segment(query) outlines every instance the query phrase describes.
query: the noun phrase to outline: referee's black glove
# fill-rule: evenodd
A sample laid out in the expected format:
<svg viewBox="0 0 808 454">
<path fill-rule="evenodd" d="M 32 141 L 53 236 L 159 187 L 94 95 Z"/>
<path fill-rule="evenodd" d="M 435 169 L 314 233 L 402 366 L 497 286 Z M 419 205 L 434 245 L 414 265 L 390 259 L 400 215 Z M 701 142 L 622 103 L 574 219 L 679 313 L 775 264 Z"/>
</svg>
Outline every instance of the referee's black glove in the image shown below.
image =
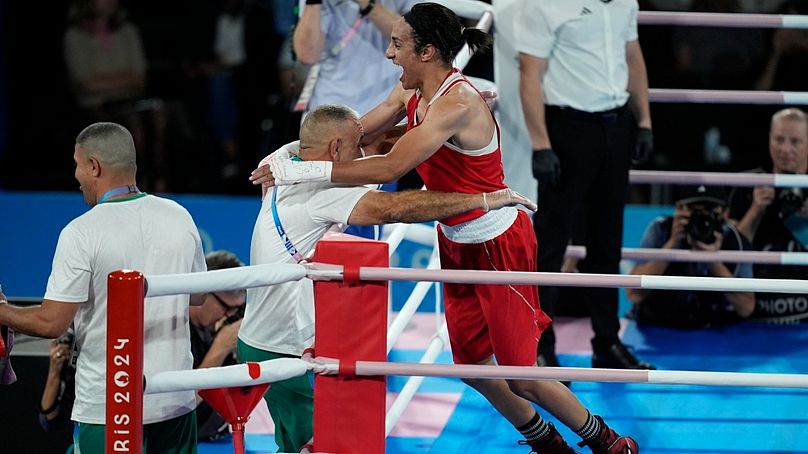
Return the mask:
<svg viewBox="0 0 808 454">
<path fill-rule="evenodd" d="M 554 151 L 549 148 L 544 149 L 537 149 L 533 150 L 532 161 L 532 169 L 534 177 L 537 179 L 540 188 L 550 188 L 556 186 L 560 180 L 561 170 L 560 162 Z"/>
<path fill-rule="evenodd" d="M 652 130 L 649 128 L 641 128 L 643 127 L 637 129 L 636 142 L 636 146 L 632 158 L 632 165 L 636 166 L 641 165 L 649 161 L 653 155 L 654 147 Z"/>
</svg>

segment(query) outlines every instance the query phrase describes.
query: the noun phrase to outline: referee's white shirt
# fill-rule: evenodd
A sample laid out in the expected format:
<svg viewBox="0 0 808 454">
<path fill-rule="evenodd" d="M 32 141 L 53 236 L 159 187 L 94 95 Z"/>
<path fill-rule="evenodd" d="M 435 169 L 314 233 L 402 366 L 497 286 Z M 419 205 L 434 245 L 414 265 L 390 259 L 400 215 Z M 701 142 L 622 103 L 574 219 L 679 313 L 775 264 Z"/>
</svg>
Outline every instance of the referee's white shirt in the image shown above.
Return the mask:
<svg viewBox="0 0 808 454">
<path fill-rule="evenodd" d="M 543 80 L 544 104 L 569 107 L 589 112 L 599 112 L 623 106 L 628 100 L 628 69 L 625 50 L 626 43 L 637 40 L 637 18 L 639 7 L 636 0 L 614 0 L 608 3 L 598 0 L 522 0 L 516 22 L 516 51 L 548 60 L 548 66 Z"/>
</svg>

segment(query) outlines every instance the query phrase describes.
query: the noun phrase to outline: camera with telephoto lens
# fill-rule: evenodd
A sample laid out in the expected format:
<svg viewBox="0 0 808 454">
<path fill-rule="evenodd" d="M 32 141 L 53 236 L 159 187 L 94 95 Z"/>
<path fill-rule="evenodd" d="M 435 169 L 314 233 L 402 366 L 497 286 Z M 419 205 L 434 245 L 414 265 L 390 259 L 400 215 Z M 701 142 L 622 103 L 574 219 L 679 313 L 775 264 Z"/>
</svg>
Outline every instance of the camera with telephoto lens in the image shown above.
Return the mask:
<svg viewBox="0 0 808 454">
<path fill-rule="evenodd" d="M 721 231 L 722 221 L 721 217 L 717 214 L 711 211 L 701 210 L 691 211 L 687 228 L 687 234 L 691 241 L 698 241 L 707 244 L 713 244 L 716 240 L 715 233 Z"/>
<path fill-rule="evenodd" d="M 804 196 L 802 188 L 783 188 L 778 190 L 777 195 L 777 201 L 780 217 L 784 219 L 800 211 L 802 208 L 804 201 Z"/>
</svg>

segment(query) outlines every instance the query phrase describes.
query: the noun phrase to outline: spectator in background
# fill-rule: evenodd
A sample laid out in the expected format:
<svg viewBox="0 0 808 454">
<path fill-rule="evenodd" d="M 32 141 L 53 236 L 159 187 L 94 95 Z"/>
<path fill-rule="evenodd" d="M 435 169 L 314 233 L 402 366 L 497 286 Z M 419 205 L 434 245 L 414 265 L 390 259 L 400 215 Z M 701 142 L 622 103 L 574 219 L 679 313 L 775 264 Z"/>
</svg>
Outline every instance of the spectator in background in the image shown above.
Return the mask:
<svg viewBox="0 0 808 454">
<path fill-rule="evenodd" d="M 72 439 L 73 425 L 71 419 L 71 414 L 75 398 L 75 375 L 76 371 L 72 349 L 75 337 L 72 328 L 57 339 L 52 340 L 49 350 L 49 361 L 47 377 L 41 398 L 38 419 L 40 425 L 45 432 L 67 432 L 68 439 Z"/>
<path fill-rule="evenodd" d="M 244 87 L 246 55 L 245 36 L 246 0 L 226 0 L 216 19 L 213 51 L 213 57 L 206 68 L 209 84 L 209 106 L 208 117 L 214 135 L 224 157 L 223 162 L 216 160 L 216 166 L 220 171 L 220 178 L 225 180 L 237 177 L 239 173 L 239 150 L 238 131 L 240 123 L 239 112 L 244 110 L 242 101 L 248 93 L 239 93 Z"/>
<path fill-rule="evenodd" d="M 522 0 L 516 25 L 517 49 L 520 53 L 520 93 L 525 119 L 533 150 L 532 169 L 538 183 L 540 209 L 535 214 L 533 224 L 538 241 L 538 271 L 560 272 L 568 242 L 578 228 L 584 233 L 587 255 L 584 272 L 618 274 L 621 255 L 624 207 L 627 199 L 629 166 L 647 161 L 653 149 L 646 69 L 637 33 L 637 0 L 615 0 L 608 3 L 575 0 Z M 592 367 L 639 369 L 654 369 L 651 364 L 637 359 L 619 338 L 618 289 L 588 288 L 586 301 L 594 332 Z M 555 337 L 552 326 L 542 333 L 538 349 L 538 365 L 559 366 L 555 351 Z M 541 307 L 552 317 L 560 304 L 558 287 L 540 286 Z"/>
<path fill-rule="evenodd" d="M 237 364 L 235 353 L 237 344 L 237 336 L 243 315 L 245 291 L 240 290 L 206 293 L 203 305 L 190 307 L 191 349 L 194 359 L 194 368 L 216 367 Z M 229 424 L 197 395 L 197 436 L 200 441 L 208 441 L 221 438 L 229 433 Z M 206 255 L 205 259 L 208 271 L 240 267 L 244 264 L 230 251 L 215 251 Z"/>
<path fill-rule="evenodd" d="M 729 217 L 737 222 L 738 230 L 750 241 L 757 251 L 808 252 L 808 201 L 802 188 L 792 188 L 754 187 L 754 189 L 738 188 L 731 193 Z M 808 118 L 805 112 L 796 108 L 787 108 L 777 112 L 772 116 L 769 137 L 769 152 L 772 164 L 770 168 L 760 168 L 752 171 L 760 173 L 770 171 L 775 174 L 808 174 Z M 808 322 L 808 295 L 767 293 L 760 293 L 756 295 L 756 309 L 752 317 L 759 320 L 787 324 Z M 753 266 L 754 278 L 808 279 L 808 268 L 794 265 L 775 265 L 764 264 Z"/>
<path fill-rule="evenodd" d="M 125 125 L 132 133 L 136 146 L 141 152 L 141 187 L 148 190 L 163 191 L 167 190 L 167 158 L 165 154 L 165 136 L 168 119 L 161 100 L 144 98 L 146 84 L 147 62 L 139 33 L 135 25 L 128 20 L 126 12 L 119 6 L 119 0 L 75 0 L 69 11 L 68 26 L 64 39 L 64 57 L 76 100 L 86 117 L 85 122 L 114 121 Z"/>
<path fill-rule="evenodd" d="M 300 123 L 301 112 L 292 112 L 299 97 L 310 66 L 297 60 L 294 55 L 292 41 L 292 33 L 298 21 L 299 0 L 272 0 L 275 34 L 283 38 L 277 60 L 280 101 L 280 107 L 274 119 L 275 124 L 278 130 L 276 136 L 278 143 L 265 149 L 276 149 L 281 145 L 296 140 L 299 136 L 298 131 Z"/>
<path fill-rule="evenodd" d="M 757 89 L 762 90 L 795 91 L 804 91 L 808 86 L 804 73 L 804 66 L 808 58 L 808 30 L 800 29 L 782 28 L 774 31 L 772 39 L 772 47 L 766 67 L 757 84 Z M 804 15 L 808 14 L 808 2 L 802 1 L 788 0 L 781 9 L 780 14 L 797 14 Z"/>
<path fill-rule="evenodd" d="M 689 250 L 695 251 L 748 250 L 751 246 L 731 222 L 726 221 L 726 194 L 723 188 L 699 186 L 686 188 L 681 198 L 676 202 L 673 216 L 658 217 L 649 225 L 641 241 L 641 248 Z M 634 305 L 631 313 L 638 322 L 678 328 L 700 328 L 735 321 L 752 314 L 755 304 L 753 292 L 718 292 L 683 290 L 657 290 L 627 289 L 627 296 Z M 661 260 L 639 262 L 632 268 L 631 275 L 666 275 L 699 277 L 752 278 L 752 268 L 750 264 L 711 262 L 672 262 Z"/>
<path fill-rule="evenodd" d="M 675 70 L 679 78 L 684 81 L 685 85 L 693 88 L 738 89 L 749 89 L 753 84 L 765 56 L 764 41 L 765 34 L 762 29 L 749 28 L 745 29 L 739 28 L 732 29 L 716 27 L 699 27 L 686 26 L 675 28 L 673 33 Z M 743 13 L 739 0 L 692 0 L 689 10 L 695 12 L 718 13 Z"/>
<path fill-rule="evenodd" d="M 414 0 L 308 0 L 293 34 L 293 48 L 298 60 L 305 64 L 318 64 L 318 70 L 309 73 L 309 78 L 317 77 L 305 110 L 310 110 L 322 104 L 340 104 L 352 106 L 361 116 L 383 101 L 397 83 L 402 71 L 387 61 L 385 55 L 394 23 L 418 1 Z M 305 87 L 302 97 L 307 95 Z"/>
</svg>

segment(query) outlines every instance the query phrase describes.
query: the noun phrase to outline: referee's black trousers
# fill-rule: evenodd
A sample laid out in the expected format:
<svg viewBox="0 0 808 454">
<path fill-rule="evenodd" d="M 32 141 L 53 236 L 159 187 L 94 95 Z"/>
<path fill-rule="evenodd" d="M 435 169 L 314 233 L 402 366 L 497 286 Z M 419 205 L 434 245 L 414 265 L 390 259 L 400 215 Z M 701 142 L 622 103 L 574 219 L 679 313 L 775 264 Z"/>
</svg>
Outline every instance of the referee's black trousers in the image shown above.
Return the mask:
<svg viewBox="0 0 808 454">
<path fill-rule="evenodd" d="M 627 105 L 611 111 L 593 114 L 565 108 L 546 106 L 546 120 L 551 143 L 560 160 L 561 176 L 559 184 L 552 188 L 545 188 L 539 181 L 538 210 L 533 218 L 538 242 L 538 271 L 560 272 L 566 248 L 573 232 L 582 232 L 587 255 L 581 272 L 618 274 L 623 232 L 623 216 L 627 195 L 631 152 L 635 145 L 636 135 L 636 121 Z M 603 350 L 618 341 L 619 322 L 618 313 L 618 289 L 590 288 L 583 292 L 595 335 L 592 340 L 593 350 Z M 541 308 L 553 318 L 557 306 L 565 303 L 559 300 L 559 287 L 539 286 Z M 555 336 L 552 327 L 543 333 L 539 345 L 539 352 L 555 352 Z"/>
</svg>

